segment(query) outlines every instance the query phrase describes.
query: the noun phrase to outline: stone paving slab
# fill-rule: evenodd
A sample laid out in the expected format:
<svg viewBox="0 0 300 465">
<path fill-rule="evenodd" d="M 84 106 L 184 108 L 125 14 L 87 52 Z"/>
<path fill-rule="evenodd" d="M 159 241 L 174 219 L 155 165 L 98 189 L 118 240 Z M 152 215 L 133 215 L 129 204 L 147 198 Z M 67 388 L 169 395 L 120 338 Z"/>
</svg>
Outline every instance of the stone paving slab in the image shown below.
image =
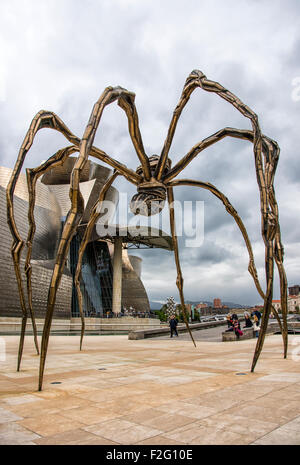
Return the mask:
<svg viewBox="0 0 300 465">
<path fill-rule="evenodd" d="M 293 355 L 295 347 L 300 346 L 300 336 L 293 336 L 287 361 L 282 358 L 282 336 L 267 336 L 264 349 L 254 374 L 250 370 L 256 340 L 247 340 L 222 343 L 211 340 L 198 340 L 196 349 L 187 337 L 138 340 L 128 340 L 126 336 L 85 336 L 83 352 L 79 352 L 79 337 L 51 336 L 46 366 L 43 392 L 37 392 L 39 360 L 35 353 L 32 337 L 26 335 L 21 372 L 16 372 L 18 336 L 5 336 L 7 352 L 5 361 L 0 362 L 0 444 L 47 445 L 51 444 L 102 445 L 135 444 L 165 445 L 222 444 L 300 444 L 300 361 Z"/>
</svg>

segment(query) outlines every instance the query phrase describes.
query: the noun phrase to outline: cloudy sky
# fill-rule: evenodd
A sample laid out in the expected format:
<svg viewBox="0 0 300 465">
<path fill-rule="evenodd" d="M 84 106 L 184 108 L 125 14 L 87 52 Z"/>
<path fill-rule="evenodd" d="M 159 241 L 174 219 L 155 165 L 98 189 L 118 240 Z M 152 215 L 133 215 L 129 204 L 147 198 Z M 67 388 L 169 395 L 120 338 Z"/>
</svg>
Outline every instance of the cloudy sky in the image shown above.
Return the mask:
<svg viewBox="0 0 300 465">
<path fill-rule="evenodd" d="M 58 114 L 75 134 L 81 137 L 94 103 L 107 85 L 119 85 L 135 92 L 142 136 L 147 155 L 160 153 L 172 115 L 186 78 L 193 69 L 200 69 L 208 78 L 217 81 L 230 90 L 257 113 L 263 133 L 279 142 L 281 154 L 275 182 L 285 253 L 285 266 L 290 285 L 300 283 L 299 249 L 300 209 L 299 127 L 300 117 L 300 2 L 296 0 L 163 0 L 2 0 L 0 8 L 0 161 L 1 165 L 12 167 L 32 117 L 41 109 L 50 110 Z M 180 238 L 180 252 L 185 283 L 185 295 L 188 300 L 210 300 L 215 297 L 244 304 L 261 303 L 248 270 L 248 255 L 238 228 L 221 203 L 209 193 L 196 188 L 176 187 L 175 198 L 180 200 L 201 201 L 204 208 L 204 239 L 199 247 L 187 247 L 185 235 Z M 259 276 L 264 287 L 264 248 L 260 233 L 260 210 L 252 147 L 250 143 L 228 138 L 201 153 L 180 176 L 210 182 L 226 194 L 244 221 L 253 245 Z M 251 124 L 226 102 L 215 95 L 196 89 L 181 117 L 169 155 L 174 164 L 197 142 L 226 126 L 249 129 Z M 105 110 L 95 141 L 96 145 L 134 170 L 138 163 L 128 133 L 126 119 L 122 111 L 115 103 Z M 172 252 L 157 250 L 143 250 L 136 253 L 143 258 L 143 279 L 151 300 L 163 300 L 170 295 L 178 296 L 175 283 L 176 274 Z M 62 135 L 45 130 L 39 133 L 24 167 L 33 167 L 67 144 Z M 128 192 L 129 198 L 134 194 L 133 186 L 120 179 L 115 185 L 122 192 Z M 277 278 L 274 287 L 274 298 L 280 298 Z"/>
</svg>

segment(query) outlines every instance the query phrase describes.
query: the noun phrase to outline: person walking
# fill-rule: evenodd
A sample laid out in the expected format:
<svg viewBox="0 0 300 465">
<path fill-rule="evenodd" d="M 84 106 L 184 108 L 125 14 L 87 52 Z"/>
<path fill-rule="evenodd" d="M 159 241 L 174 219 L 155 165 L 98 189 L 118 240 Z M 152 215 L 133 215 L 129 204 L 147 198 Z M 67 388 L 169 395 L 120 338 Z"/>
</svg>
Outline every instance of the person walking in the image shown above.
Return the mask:
<svg viewBox="0 0 300 465">
<path fill-rule="evenodd" d="M 175 333 L 175 334 L 178 338 L 177 326 L 178 322 L 174 315 L 172 315 L 169 322 L 170 328 L 170 335 L 171 339 L 173 336 L 174 331 Z"/>
</svg>

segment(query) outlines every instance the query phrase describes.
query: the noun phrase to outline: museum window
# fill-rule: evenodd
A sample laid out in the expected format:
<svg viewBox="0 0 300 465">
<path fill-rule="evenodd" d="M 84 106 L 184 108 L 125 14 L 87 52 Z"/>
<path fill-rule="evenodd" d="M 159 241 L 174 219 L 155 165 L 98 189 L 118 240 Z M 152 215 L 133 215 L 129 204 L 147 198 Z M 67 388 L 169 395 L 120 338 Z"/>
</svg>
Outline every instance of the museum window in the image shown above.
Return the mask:
<svg viewBox="0 0 300 465">
<path fill-rule="evenodd" d="M 83 299 L 83 310 L 86 317 L 102 317 L 112 310 L 112 269 L 111 260 L 108 248 L 107 243 L 102 241 L 88 243 L 83 256 L 82 265 L 80 285 Z M 79 317 L 80 315 L 76 289 L 74 282 L 80 244 L 80 237 L 77 233 L 71 241 L 69 259 L 70 269 L 73 278 L 72 293 L 72 317 Z"/>
</svg>

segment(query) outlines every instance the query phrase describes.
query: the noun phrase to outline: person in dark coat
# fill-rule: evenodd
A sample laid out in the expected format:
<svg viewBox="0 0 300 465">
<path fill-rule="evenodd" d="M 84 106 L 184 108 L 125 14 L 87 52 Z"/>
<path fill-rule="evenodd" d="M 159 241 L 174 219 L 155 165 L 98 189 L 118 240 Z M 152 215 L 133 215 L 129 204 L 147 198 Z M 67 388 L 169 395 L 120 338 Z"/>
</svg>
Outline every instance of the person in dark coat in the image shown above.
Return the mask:
<svg viewBox="0 0 300 465">
<path fill-rule="evenodd" d="M 228 313 L 226 317 L 227 323 L 227 327 L 228 329 L 231 328 L 232 324 L 232 317 L 231 313 Z"/>
<path fill-rule="evenodd" d="M 175 315 L 172 315 L 169 322 L 170 328 L 170 333 L 171 331 L 170 337 L 173 337 L 173 333 L 175 332 L 175 334 L 178 338 L 177 326 L 178 322 L 176 318 L 175 319 Z"/>
<path fill-rule="evenodd" d="M 251 315 L 247 312 L 244 312 L 245 320 L 245 324 L 244 328 L 251 327 L 253 326 L 250 316 Z"/>
<path fill-rule="evenodd" d="M 261 317 L 262 316 L 260 312 L 261 311 L 255 310 L 256 311 L 252 312 L 251 316 L 253 317 L 255 314 L 258 320 L 258 324 L 260 323 Z"/>
</svg>

